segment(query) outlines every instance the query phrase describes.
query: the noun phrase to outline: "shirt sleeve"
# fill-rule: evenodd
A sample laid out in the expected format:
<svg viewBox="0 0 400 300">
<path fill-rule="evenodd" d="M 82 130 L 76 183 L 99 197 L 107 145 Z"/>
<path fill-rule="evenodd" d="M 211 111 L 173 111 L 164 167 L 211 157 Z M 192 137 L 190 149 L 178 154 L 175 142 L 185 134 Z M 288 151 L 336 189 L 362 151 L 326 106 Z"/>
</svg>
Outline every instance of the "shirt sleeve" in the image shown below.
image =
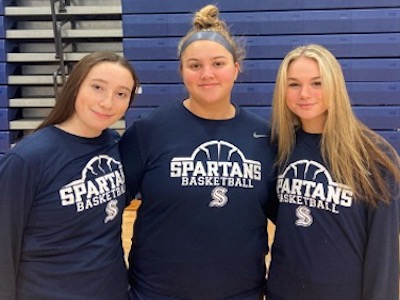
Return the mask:
<svg viewBox="0 0 400 300">
<path fill-rule="evenodd" d="M 144 167 L 144 163 L 142 161 L 142 157 L 139 140 L 137 132 L 137 126 L 135 121 L 125 132 L 119 142 L 119 148 L 123 166 L 125 175 L 127 190 L 130 199 L 135 198 L 140 191 L 140 187 L 142 179 Z"/>
<path fill-rule="evenodd" d="M 266 214 L 268 219 L 274 224 L 276 224 L 277 217 L 279 208 L 279 202 L 276 190 L 277 179 L 276 181 L 277 175 L 276 170 L 275 170 L 271 173 L 274 174 L 270 177 L 274 178 L 270 180 L 269 185 L 268 200 L 266 210 Z"/>
<path fill-rule="evenodd" d="M 381 299 L 395 300 L 399 299 L 399 205 L 400 198 L 398 193 L 399 183 L 393 183 L 393 191 L 396 191 L 392 200 L 389 204 L 380 203 L 376 209 L 370 208 L 368 215 L 368 239 L 365 252 L 363 280 L 363 300 L 383 300 Z"/>
<path fill-rule="evenodd" d="M 35 183 L 35 176 L 28 164 L 16 155 L 10 155 L 3 157 L 0 161 L 0 236 L 0 299 L 5 300 L 16 300 L 16 284 L 20 258 L 24 231 L 32 202 L 34 197 Z"/>
</svg>

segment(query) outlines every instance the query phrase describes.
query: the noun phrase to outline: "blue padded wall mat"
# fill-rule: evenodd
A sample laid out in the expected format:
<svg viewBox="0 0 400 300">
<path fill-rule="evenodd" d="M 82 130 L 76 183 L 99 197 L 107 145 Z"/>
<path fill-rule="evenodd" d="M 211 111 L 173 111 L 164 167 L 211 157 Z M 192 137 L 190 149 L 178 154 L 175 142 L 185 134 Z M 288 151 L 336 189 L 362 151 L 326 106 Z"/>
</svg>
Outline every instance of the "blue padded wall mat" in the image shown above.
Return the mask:
<svg viewBox="0 0 400 300">
<path fill-rule="evenodd" d="M 350 82 L 354 81 L 358 82 L 367 81 L 385 82 L 392 81 L 400 81 L 400 61 L 397 59 L 341 59 L 340 61 L 346 81 Z M 181 78 L 178 71 L 179 65 L 177 61 L 136 61 L 132 63 L 140 79 L 141 83 L 181 83 Z M 244 72 L 238 76 L 238 82 L 275 82 L 277 70 L 281 60 L 244 60 Z M 1 73 L 0 78 L 1 81 Z"/>
<path fill-rule="evenodd" d="M 347 82 L 347 88 L 353 105 L 400 105 L 400 81 L 395 82 Z"/>
<path fill-rule="evenodd" d="M 400 106 L 388 107 L 381 106 L 383 107 L 353 107 L 353 110 L 357 117 L 363 122 L 370 128 L 374 130 L 396 130 L 400 128 Z M 269 120 L 271 115 L 271 107 L 245 107 L 252 111 L 260 116 Z"/>
<path fill-rule="evenodd" d="M 246 54 L 246 59 L 260 59 L 271 58 L 280 59 L 284 57 L 286 53 L 297 46 L 313 43 L 324 45 L 338 58 L 373 57 L 387 57 L 400 56 L 400 33 L 380 33 L 378 34 L 351 34 L 329 35 L 296 35 L 274 36 L 248 36 L 244 38 L 245 42 Z M 123 41 L 123 48 L 125 57 L 129 60 L 174 60 L 178 59 L 177 52 L 177 48 L 180 38 L 172 37 L 150 37 L 146 38 L 125 38 Z"/>
<path fill-rule="evenodd" d="M 379 134 L 384 138 L 396 149 L 398 154 L 400 155 L 400 131 L 375 131 Z"/>
<path fill-rule="evenodd" d="M 259 11 L 282 10 L 305 9 L 325 9 L 348 8 L 369 8 L 400 7 L 398 0 L 341 0 L 319 1 L 309 1 L 287 0 L 283 1 L 249 0 L 245 1 L 239 0 L 218 0 L 217 3 L 221 11 Z M 151 0 L 122 0 L 122 9 L 124 14 L 135 13 L 153 13 L 164 12 L 168 13 L 183 12 L 193 12 L 208 4 L 213 3 L 208 0 L 174 0 L 173 5 L 169 1 Z"/>
<path fill-rule="evenodd" d="M 225 13 L 220 17 L 230 24 L 230 29 L 233 34 L 240 35 L 272 35 L 295 34 L 326 34 L 349 33 L 397 32 L 400 27 L 400 9 L 391 8 L 393 9 L 355 10 L 332 10 L 276 12 L 259 12 Z M 191 27 L 192 14 L 187 14 L 128 14 L 122 15 L 124 37 L 133 37 L 168 36 L 172 37 L 183 36 Z"/>
<path fill-rule="evenodd" d="M 374 130 L 383 130 L 387 129 L 392 130 L 400 130 L 400 105 L 398 106 L 379 106 L 373 107 L 375 106 L 361 107 L 353 107 L 353 109 L 358 118 L 366 124 L 370 128 Z"/>
<path fill-rule="evenodd" d="M 400 101 L 400 81 L 398 82 L 347 82 L 347 88 L 352 104 L 356 106 L 362 106 L 395 105 L 399 105 Z M 142 87 L 143 92 L 136 97 L 133 106 L 137 107 L 158 106 L 173 101 L 186 99 L 187 95 L 184 85 L 180 83 L 173 84 L 143 84 Z M 274 83 L 236 83 L 233 88 L 232 99 L 237 105 L 271 105 L 273 95 Z"/>
<path fill-rule="evenodd" d="M 133 106 L 138 107 L 145 106 L 143 107 L 150 106 L 157 106 L 173 101 L 179 100 L 179 99 L 183 100 L 187 95 L 184 85 L 180 83 L 175 84 L 141 84 L 142 89 L 142 93 L 137 95 L 133 103 Z"/>
<path fill-rule="evenodd" d="M 183 84 L 176 83 L 178 84 L 143 84 L 142 87 L 143 92 L 136 97 L 133 104 L 134 107 L 145 107 L 158 106 L 169 102 L 187 99 L 187 93 Z M 232 101 L 238 105 L 271 105 L 274 84 L 270 83 L 265 83 L 261 84 L 257 83 L 236 83 L 234 86 L 232 96 Z"/>
</svg>

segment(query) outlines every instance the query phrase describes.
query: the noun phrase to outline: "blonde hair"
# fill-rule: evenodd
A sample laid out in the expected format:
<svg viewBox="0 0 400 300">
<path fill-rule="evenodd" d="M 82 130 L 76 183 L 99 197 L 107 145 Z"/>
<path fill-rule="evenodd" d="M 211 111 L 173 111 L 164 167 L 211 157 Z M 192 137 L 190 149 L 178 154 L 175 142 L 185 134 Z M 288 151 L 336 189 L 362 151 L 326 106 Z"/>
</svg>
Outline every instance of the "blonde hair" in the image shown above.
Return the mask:
<svg viewBox="0 0 400 300">
<path fill-rule="evenodd" d="M 392 187 L 398 193 L 400 185 L 399 156 L 390 144 L 377 134 L 365 126 L 353 113 L 341 66 L 333 54 L 321 45 L 311 44 L 299 47 L 289 52 L 283 60 L 278 71 L 273 98 L 272 119 L 271 123 L 272 131 L 272 141 L 278 144 L 277 166 L 283 167 L 293 150 L 295 145 L 296 131 L 301 125 L 299 118 L 289 110 L 286 104 L 287 72 L 291 63 L 302 56 L 315 60 L 319 67 L 323 92 L 323 98 L 328 109 L 327 117 L 322 135 L 320 148 L 323 159 L 328 164 L 333 176 L 336 181 L 346 184 L 352 189 L 355 197 L 375 207 L 381 201 L 388 203 L 391 197 L 391 187 L 385 175 L 391 174 L 398 186 Z"/>
<path fill-rule="evenodd" d="M 207 5 L 195 13 L 193 20 L 193 26 L 191 30 L 180 40 L 178 47 L 178 55 L 179 57 L 184 50 L 187 45 L 186 42 L 195 34 L 199 32 L 205 31 L 209 31 L 216 32 L 222 36 L 226 41 L 226 43 L 234 50 L 230 51 L 233 56 L 235 62 L 239 63 L 239 70 L 242 71 L 242 63 L 246 53 L 244 45 L 244 41 L 236 38 L 231 35 L 227 26 L 225 22 L 219 19 L 219 9 L 214 5 Z"/>
</svg>

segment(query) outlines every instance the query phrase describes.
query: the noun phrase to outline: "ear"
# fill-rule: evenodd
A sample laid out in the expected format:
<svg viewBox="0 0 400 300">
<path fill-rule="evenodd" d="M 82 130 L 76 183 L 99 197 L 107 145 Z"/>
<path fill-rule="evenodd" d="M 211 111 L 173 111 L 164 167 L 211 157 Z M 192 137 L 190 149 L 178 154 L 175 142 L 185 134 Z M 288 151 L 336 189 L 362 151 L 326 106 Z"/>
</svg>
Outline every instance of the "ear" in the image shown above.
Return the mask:
<svg viewBox="0 0 400 300">
<path fill-rule="evenodd" d="M 236 81 L 240 71 L 240 64 L 237 62 L 235 62 L 235 76 L 234 80 Z"/>
<path fill-rule="evenodd" d="M 182 64 L 180 61 L 179 66 L 179 75 L 182 77 L 180 78 L 184 78 L 182 76 Z"/>
</svg>

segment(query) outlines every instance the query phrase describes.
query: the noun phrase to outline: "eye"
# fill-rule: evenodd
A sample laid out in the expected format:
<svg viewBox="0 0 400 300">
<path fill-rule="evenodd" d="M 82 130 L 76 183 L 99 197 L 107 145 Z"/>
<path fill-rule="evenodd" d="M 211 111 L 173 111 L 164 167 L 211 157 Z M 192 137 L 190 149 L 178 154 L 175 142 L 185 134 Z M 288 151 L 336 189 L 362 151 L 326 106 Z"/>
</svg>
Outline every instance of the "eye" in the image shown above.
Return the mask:
<svg viewBox="0 0 400 300">
<path fill-rule="evenodd" d="M 125 98 L 130 97 L 130 95 L 129 95 L 125 92 L 118 92 L 117 95 L 118 98 L 123 99 L 127 99 Z"/>
<path fill-rule="evenodd" d="M 316 81 L 312 83 L 312 86 L 317 87 L 321 87 L 322 86 L 322 82 L 320 81 Z"/>
<path fill-rule="evenodd" d="M 201 65 L 198 63 L 190 63 L 188 66 L 189 69 L 193 70 L 197 70 L 201 68 Z"/>
<path fill-rule="evenodd" d="M 298 88 L 300 85 L 298 83 L 294 82 L 290 82 L 288 85 L 288 87 L 293 88 Z"/>
<path fill-rule="evenodd" d="M 102 90 L 102 87 L 101 86 L 97 84 L 93 84 L 92 87 L 94 90 L 98 91 Z"/>
<path fill-rule="evenodd" d="M 222 67 L 227 64 L 224 62 L 226 61 L 216 61 L 215 63 L 214 61 L 214 66 L 218 68 Z"/>
</svg>

